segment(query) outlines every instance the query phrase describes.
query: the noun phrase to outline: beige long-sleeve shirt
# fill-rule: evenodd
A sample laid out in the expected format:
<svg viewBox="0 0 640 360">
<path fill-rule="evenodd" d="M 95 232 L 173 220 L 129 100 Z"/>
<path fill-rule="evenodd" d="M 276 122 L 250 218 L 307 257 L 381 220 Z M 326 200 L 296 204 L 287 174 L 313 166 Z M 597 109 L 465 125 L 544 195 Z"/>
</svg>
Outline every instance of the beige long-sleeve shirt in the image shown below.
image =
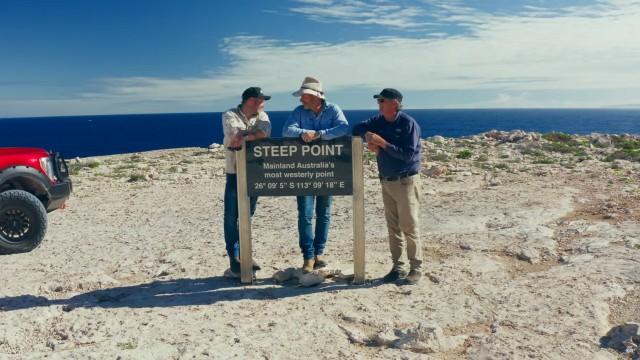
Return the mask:
<svg viewBox="0 0 640 360">
<path fill-rule="evenodd" d="M 222 124 L 224 135 L 223 144 L 225 148 L 225 170 L 227 174 L 236 174 L 236 152 L 228 149 L 228 148 L 236 134 L 240 131 L 245 131 L 252 133 L 259 131 L 264 131 L 269 137 L 271 133 L 271 124 L 268 116 L 266 112 L 261 112 L 251 118 L 247 118 L 238 107 L 225 111 L 222 116 Z"/>
</svg>

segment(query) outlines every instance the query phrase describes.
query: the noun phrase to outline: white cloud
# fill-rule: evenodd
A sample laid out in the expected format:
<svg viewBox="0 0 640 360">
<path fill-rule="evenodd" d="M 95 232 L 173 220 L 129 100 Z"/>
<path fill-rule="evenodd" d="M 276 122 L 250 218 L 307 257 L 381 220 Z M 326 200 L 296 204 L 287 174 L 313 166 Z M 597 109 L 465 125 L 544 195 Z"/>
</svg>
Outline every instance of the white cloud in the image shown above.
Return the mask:
<svg viewBox="0 0 640 360">
<path fill-rule="evenodd" d="M 535 15 L 473 15 L 473 11 L 451 1 L 447 6 L 449 12 L 440 19 L 462 21 L 469 27 L 469 35 L 427 36 L 421 38 L 383 37 L 337 43 L 308 42 L 297 43 L 254 36 L 239 36 L 227 39 L 220 48 L 231 61 L 226 67 L 197 77 L 177 78 L 139 77 L 106 79 L 103 91 L 85 95 L 84 101 L 91 103 L 107 103 L 146 104 L 145 109 L 155 103 L 169 102 L 187 108 L 199 109 L 214 104 L 219 110 L 235 101 L 246 86 L 261 86 L 270 94 L 283 94 L 290 103 L 295 101 L 290 95 L 299 85 L 305 75 L 315 75 L 323 81 L 330 100 L 333 94 L 349 94 L 343 98 L 335 99 L 346 109 L 362 102 L 354 100 L 354 93 L 369 97 L 372 92 L 388 86 L 395 87 L 404 92 L 446 91 L 454 96 L 472 90 L 505 95 L 480 103 L 455 97 L 441 105 L 492 107 L 499 106 L 602 106 L 637 103 L 640 93 L 640 25 L 640 0 L 613 0 L 586 7 L 565 9 L 557 16 L 540 16 L 544 9 L 529 8 Z M 624 94 L 618 97 L 614 96 L 575 98 L 564 101 L 557 94 L 579 93 L 586 90 L 601 94 Z M 277 95 L 269 104 L 289 108 Z M 536 92 L 535 102 L 517 94 Z M 421 107 L 419 99 L 412 106 Z M 546 104 L 543 95 L 549 93 Z"/>
<path fill-rule="evenodd" d="M 400 5 L 397 1 L 392 2 L 380 1 L 373 3 L 355 0 L 297 0 L 304 5 L 291 8 L 290 11 L 308 16 L 312 20 L 322 22 L 336 22 L 360 25 L 376 25 L 399 28 L 408 28 L 419 27 L 423 25 L 416 18 L 424 14 L 424 9 L 420 7 Z"/>
<path fill-rule="evenodd" d="M 223 46 L 223 50 L 233 60 L 229 69 L 197 78 L 166 79 L 160 78 L 136 78 L 110 79 L 105 93 L 99 96 L 135 98 L 150 100 L 207 101 L 229 97 L 229 92 L 236 94 L 250 84 L 259 84 L 273 93 L 293 91 L 305 75 L 313 74 L 322 79 L 329 92 L 349 88 L 376 89 L 385 86 L 395 86 L 403 90 L 501 89 L 505 91 L 550 90 L 618 89 L 640 84 L 640 73 L 637 69 L 640 59 L 640 1 L 631 1 L 610 6 L 594 15 L 593 11 L 581 8 L 570 14 L 556 17 L 495 16 L 476 26 L 470 36 L 412 39 L 399 37 L 377 38 L 333 44 L 325 43 L 293 43 L 252 36 L 230 38 Z"/>
</svg>

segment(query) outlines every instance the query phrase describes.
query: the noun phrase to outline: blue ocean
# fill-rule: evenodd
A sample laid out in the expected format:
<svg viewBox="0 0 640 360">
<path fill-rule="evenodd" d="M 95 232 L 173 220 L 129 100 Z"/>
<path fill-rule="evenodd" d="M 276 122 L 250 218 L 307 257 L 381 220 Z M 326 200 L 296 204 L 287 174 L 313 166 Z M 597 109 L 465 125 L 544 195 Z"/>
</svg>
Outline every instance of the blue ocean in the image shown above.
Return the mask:
<svg viewBox="0 0 640 360">
<path fill-rule="evenodd" d="M 210 143 L 222 143 L 221 113 L 206 113 L 146 114 L 20 118 L 0 118 L 0 147 L 19 146 L 33 146 L 58 151 L 68 158 L 136 152 L 150 150 L 186 147 L 207 147 Z M 640 134 L 640 109 L 423 109 L 406 111 L 420 123 L 423 138 L 435 135 L 458 137 L 480 133 L 494 129 L 503 130 L 521 129 L 527 131 L 546 132 L 557 131 L 574 134 L 588 134 L 593 132 L 615 134 Z M 273 127 L 273 137 L 279 136 L 283 124 L 287 118 L 289 111 L 268 111 Z M 376 110 L 346 110 L 345 114 L 351 126 L 376 114 Z"/>
</svg>

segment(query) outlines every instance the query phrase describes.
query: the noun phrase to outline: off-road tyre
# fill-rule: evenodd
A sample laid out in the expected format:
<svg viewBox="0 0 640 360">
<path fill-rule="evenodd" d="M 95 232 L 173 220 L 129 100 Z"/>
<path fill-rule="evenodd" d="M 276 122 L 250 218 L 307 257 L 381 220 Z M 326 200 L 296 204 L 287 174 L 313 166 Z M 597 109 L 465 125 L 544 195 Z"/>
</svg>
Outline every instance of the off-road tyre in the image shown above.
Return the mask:
<svg viewBox="0 0 640 360">
<path fill-rule="evenodd" d="M 45 235 L 47 227 L 47 212 L 41 201 L 37 197 L 30 193 L 22 190 L 10 190 L 0 193 L 0 254 L 21 253 L 30 251 L 36 248 L 42 241 Z"/>
</svg>

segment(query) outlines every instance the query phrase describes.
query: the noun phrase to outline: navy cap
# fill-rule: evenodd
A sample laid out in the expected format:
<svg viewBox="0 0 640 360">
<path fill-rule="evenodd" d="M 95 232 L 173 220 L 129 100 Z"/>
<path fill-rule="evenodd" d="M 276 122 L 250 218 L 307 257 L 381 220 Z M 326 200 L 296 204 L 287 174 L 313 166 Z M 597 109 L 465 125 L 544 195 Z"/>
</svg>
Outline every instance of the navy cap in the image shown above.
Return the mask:
<svg viewBox="0 0 640 360">
<path fill-rule="evenodd" d="M 248 87 L 242 94 L 242 101 L 244 101 L 250 98 L 255 97 L 263 98 L 264 100 L 268 100 L 272 97 L 271 96 L 265 95 L 260 87 Z"/>
<path fill-rule="evenodd" d="M 393 100 L 397 100 L 400 102 L 402 102 L 403 97 L 401 93 L 397 90 L 392 88 L 384 88 L 380 93 L 373 96 L 373 98 L 377 98 L 375 99 L 381 98 Z"/>
</svg>

